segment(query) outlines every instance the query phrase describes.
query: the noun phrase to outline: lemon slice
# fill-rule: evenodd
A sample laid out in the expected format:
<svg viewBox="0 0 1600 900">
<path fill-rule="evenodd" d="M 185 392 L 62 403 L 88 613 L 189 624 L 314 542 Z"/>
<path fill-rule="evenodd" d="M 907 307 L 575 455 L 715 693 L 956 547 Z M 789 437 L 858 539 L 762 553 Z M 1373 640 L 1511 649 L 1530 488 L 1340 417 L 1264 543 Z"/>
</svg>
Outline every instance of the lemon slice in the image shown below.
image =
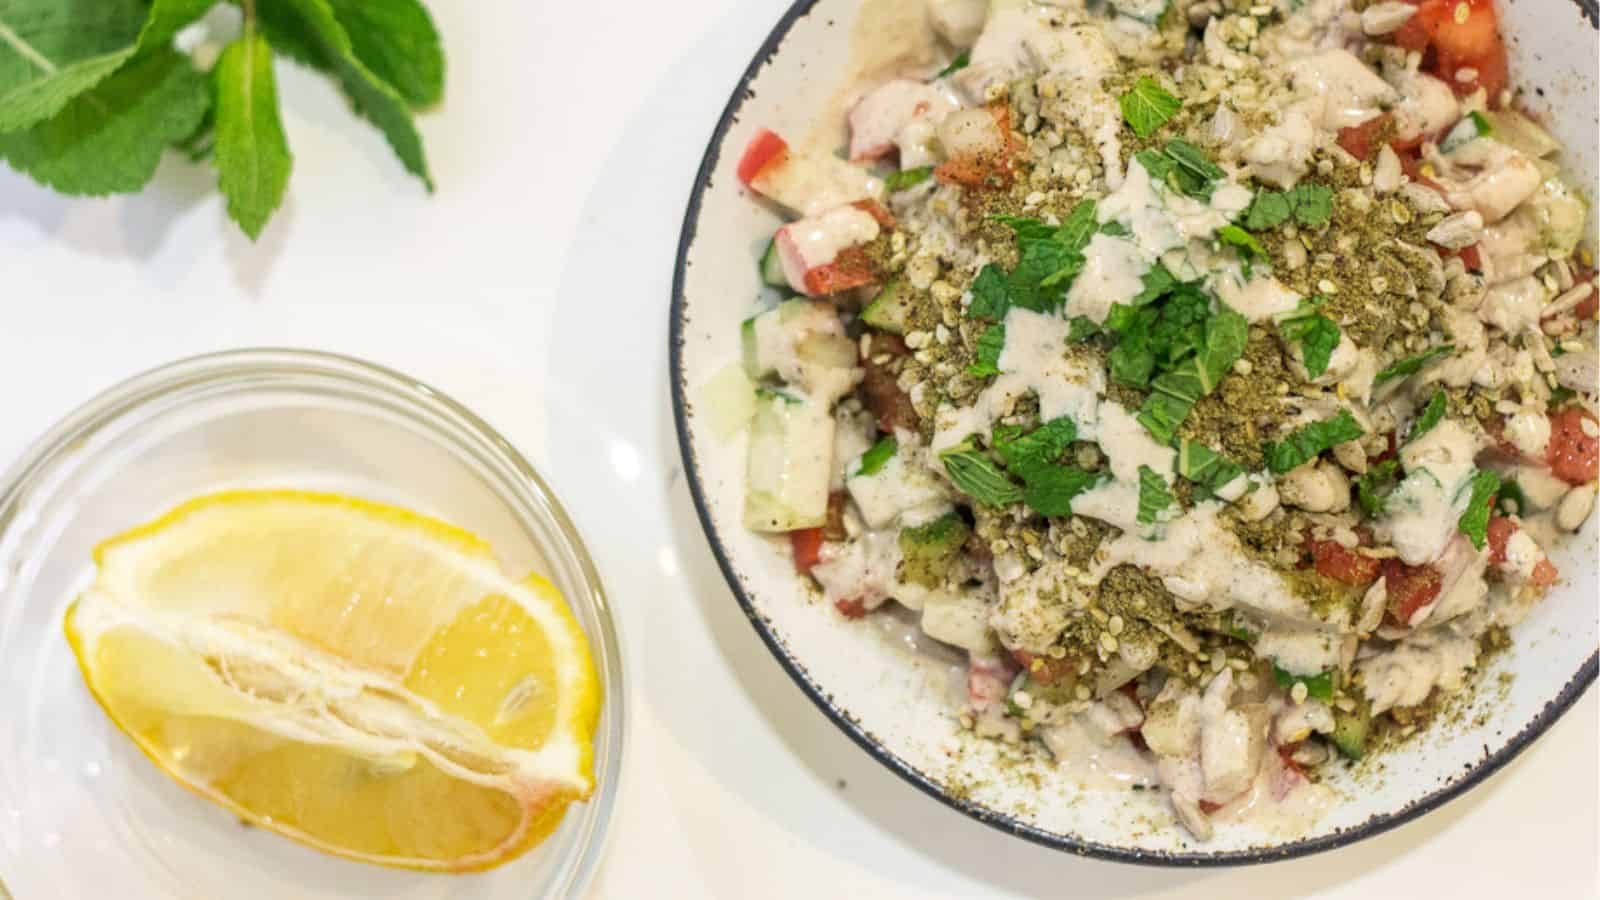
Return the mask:
<svg viewBox="0 0 1600 900">
<path fill-rule="evenodd" d="M 170 777 L 253 823 L 332 854 L 383 865 L 435 871 L 479 871 L 505 862 L 540 842 L 558 825 L 569 803 L 592 793 L 592 743 L 602 696 L 585 637 L 557 590 L 537 575 L 520 582 L 505 577 L 487 544 L 467 532 L 406 510 L 338 496 L 289 491 L 248 491 L 202 497 L 96 548 L 97 580 L 68 609 L 64 627 L 89 689 L 111 719 Z"/>
</svg>

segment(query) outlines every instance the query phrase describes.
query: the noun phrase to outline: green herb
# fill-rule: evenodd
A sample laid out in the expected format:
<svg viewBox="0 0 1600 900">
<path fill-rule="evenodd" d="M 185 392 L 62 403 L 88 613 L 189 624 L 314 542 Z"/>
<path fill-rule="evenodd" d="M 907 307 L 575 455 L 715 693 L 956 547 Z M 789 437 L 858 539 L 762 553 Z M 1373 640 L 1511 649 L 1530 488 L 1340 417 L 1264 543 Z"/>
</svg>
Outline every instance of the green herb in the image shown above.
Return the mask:
<svg viewBox="0 0 1600 900">
<path fill-rule="evenodd" d="M 946 472 L 957 489 L 981 504 L 993 507 L 1002 507 L 1022 500 L 1022 490 L 1013 482 L 982 452 L 969 441 L 941 453 L 940 458 Z"/>
<path fill-rule="evenodd" d="M 1252 234 L 1236 225 L 1229 224 L 1217 230 L 1217 237 L 1221 244 L 1237 247 L 1247 255 L 1259 258 L 1267 257 L 1267 251 Z"/>
<path fill-rule="evenodd" d="M 1248 337 L 1248 321 L 1240 314 L 1220 303 L 1218 311 L 1205 325 L 1203 348 L 1171 370 L 1155 378 L 1152 383 L 1153 391 L 1142 406 L 1137 418 L 1161 444 L 1172 445 L 1179 427 L 1199 398 L 1209 394 L 1243 353 Z"/>
<path fill-rule="evenodd" d="M 1008 469 L 1026 480 L 1030 470 L 1052 464 L 1061 456 L 1076 438 L 1076 426 L 1072 419 L 1063 416 L 1052 420 L 1027 434 L 995 445 L 996 450 L 1005 462 Z"/>
<path fill-rule="evenodd" d="M 1127 302 L 1132 306 L 1143 306 L 1153 302 L 1173 290 L 1178 284 L 1177 280 L 1165 266 L 1158 261 L 1151 266 L 1142 276 L 1142 290 Z"/>
<path fill-rule="evenodd" d="M 970 64 L 970 50 L 964 49 L 958 53 L 954 59 L 944 68 L 934 75 L 934 80 L 944 78 L 966 67 Z"/>
<path fill-rule="evenodd" d="M 1091 319 L 1085 316 L 1075 316 L 1069 322 L 1069 330 L 1067 338 L 1069 343 L 1082 343 L 1102 333 L 1101 328 Z"/>
<path fill-rule="evenodd" d="M 1228 635 L 1246 643 L 1254 643 L 1258 635 L 1242 624 L 1231 610 L 1224 621 L 1224 630 Z"/>
<path fill-rule="evenodd" d="M 1069 249 L 1080 251 L 1087 245 L 1099 227 L 1096 218 L 1097 206 L 1095 200 L 1083 200 L 1074 206 L 1055 234 L 1055 239 Z"/>
<path fill-rule="evenodd" d="M 1377 373 L 1373 383 L 1379 385 L 1395 378 L 1408 377 L 1415 374 L 1427 365 L 1454 352 L 1454 345 L 1442 345 L 1431 348 L 1420 354 L 1400 360 Z"/>
<path fill-rule="evenodd" d="M 997 215 L 992 219 L 1008 226 L 1016 236 L 1019 246 L 1024 248 L 1031 243 L 1054 240 L 1058 230 L 1038 219 L 1005 215 Z"/>
<path fill-rule="evenodd" d="M 1376 517 L 1384 511 L 1389 493 L 1394 489 L 1398 482 L 1399 466 L 1398 460 L 1392 458 L 1373 464 L 1357 481 L 1358 502 L 1368 517 Z"/>
<path fill-rule="evenodd" d="M 1479 469 L 1473 473 L 1470 483 L 1470 497 L 1466 509 L 1458 519 L 1459 530 L 1468 537 L 1476 548 L 1482 550 L 1486 541 L 1486 532 L 1494 497 L 1500 486 L 1500 478 L 1494 471 Z"/>
<path fill-rule="evenodd" d="M 262 0 L 242 3 L 243 30 L 223 51 L 209 76 L 173 46 L 173 36 L 221 0 L 15 0 L 0 6 L 0 157 L 19 171 L 64 194 L 93 196 L 136 192 L 150 183 L 164 150 L 174 146 L 195 161 L 212 160 L 228 213 L 253 240 L 282 202 L 292 160 L 280 120 L 273 62 L 280 55 L 327 72 L 339 82 L 358 113 L 374 122 L 407 168 L 432 189 L 421 141 L 411 121 L 412 109 L 436 103 L 442 95 L 444 62 L 438 35 L 419 0 Z"/>
<path fill-rule="evenodd" d="M 1216 451 L 1202 444 L 1181 438 L 1177 445 L 1177 470 L 1180 475 L 1215 492 L 1244 474 L 1244 469 Z"/>
<path fill-rule="evenodd" d="M 1030 471 L 1026 480 L 1023 499 L 1025 504 L 1039 514 L 1048 517 L 1063 517 L 1071 514 L 1071 500 L 1099 482 L 1103 478 L 1099 474 L 1068 465 L 1041 466 Z"/>
<path fill-rule="evenodd" d="M 1127 123 L 1140 138 L 1148 137 L 1174 116 L 1182 105 L 1181 101 L 1148 76 L 1141 76 L 1135 83 L 1131 90 L 1119 97 L 1119 106 Z"/>
<path fill-rule="evenodd" d="M 1163 476 L 1150 467 L 1141 465 L 1139 469 L 1139 503 L 1136 521 L 1141 524 L 1151 524 L 1156 522 L 1175 500 Z"/>
<path fill-rule="evenodd" d="M 1551 390 L 1550 396 L 1548 402 L 1548 408 L 1555 409 L 1561 407 L 1576 396 L 1576 391 L 1564 386 L 1557 386 Z"/>
<path fill-rule="evenodd" d="M 1434 428 L 1445 416 L 1447 409 L 1447 398 L 1444 390 L 1436 390 L 1430 398 L 1420 416 L 1415 423 L 1407 440 L 1408 443 L 1416 440 Z"/>
<path fill-rule="evenodd" d="M 997 322 L 989 326 L 980 336 L 976 346 L 976 361 L 968 367 L 969 374 L 980 377 L 999 374 L 998 361 L 1003 352 L 1006 334 L 1004 322 Z"/>
<path fill-rule="evenodd" d="M 1244 226 L 1251 231 L 1261 231 L 1278 226 L 1292 218 L 1302 226 L 1316 228 L 1326 223 L 1332 214 L 1332 190 L 1328 186 L 1309 182 L 1303 182 L 1288 191 L 1263 190 L 1256 194 L 1244 217 Z"/>
<path fill-rule="evenodd" d="M 996 424 L 991 431 L 990 447 L 998 448 L 1017 439 L 1027 432 L 1022 425 L 1008 424 Z"/>
<path fill-rule="evenodd" d="M 1047 517 L 1069 516 L 1071 500 L 1100 480 L 1100 475 L 1069 465 L 1061 465 L 1056 462 L 1076 438 L 1076 426 L 1070 418 L 1058 417 L 1025 434 L 1019 429 L 995 430 L 993 447 L 1005 463 L 1007 470 L 1024 481 L 1023 502 L 1037 513 Z"/>
<path fill-rule="evenodd" d="M 881 438 L 861 456 L 857 470 L 854 474 L 858 476 L 871 476 L 877 474 L 898 451 L 897 439 L 891 435 Z"/>
<path fill-rule="evenodd" d="M 891 192 L 903 191 L 922 183 L 930 177 L 934 168 L 930 166 L 926 166 L 893 172 L 885 177 L 884 182 L 886 189 Z"/>
<path fill-rule="evenodd" d="M 1504 515 L 1517 515 L 1527 510 L 1527 499 L 1519 484 L 1515 480 L 1504 479 L 1496 496 L 1496 506 Z"/>
<path fill-rule="evenodd" d="M 1005 273 L 996 265 L 992 263 L 983 266 L 971 285 L 972 300 L 966 311 L 967 318 L 989 318 L 998 320 L 1004 318 L 1009 308 L 1009 300 L 1006 293 Z"/>
<path fill-rule="evenodd" d="M 1346 408 L 1332 418 L 1308 424 L 1297 429 L 1281 442 L 1273 442 L 1266 445 L 1265 452 L 1268 468 L 1275 474 L 1283 474 L 1317 457 L 1322 452 L 1342 443 L 1361 437 L 1365 432 Z"/>
<path fill-rule="evenodd" d="M 1301 302 L 1293 313 L 1279 322 L 1279 330 L 1287 340 L 1298 342 L 1301 347 L 1303 362 L 1309 376 L 1314 379 L 1325 373 L 1341 337 L 1339 326 L 1332 319 L 1320 314 L 1319 310 L 1327 298 L 1316 296 Z"/>
<path fill-rule="evenodd" d="M 1289 689 L 1297 682 L 1304 684 L 1309 697 L 1325 701 L 1333 698 L 1335 674 L 1332 669 L 1310 677 L 1295 675 L 1274 664 L 1274 671 L 1277 682 L 1281 688 Z"/>
</svg>

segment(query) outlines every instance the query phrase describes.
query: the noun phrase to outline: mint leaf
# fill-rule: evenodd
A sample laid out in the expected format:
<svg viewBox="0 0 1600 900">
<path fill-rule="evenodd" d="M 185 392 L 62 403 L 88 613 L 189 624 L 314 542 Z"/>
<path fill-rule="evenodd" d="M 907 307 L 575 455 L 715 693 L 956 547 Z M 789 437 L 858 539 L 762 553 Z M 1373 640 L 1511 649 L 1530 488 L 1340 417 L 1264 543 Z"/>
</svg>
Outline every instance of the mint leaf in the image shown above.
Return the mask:
<svg viewBox="0 0 1600 900">
<path fill-rule="evenodd" d="M 1005 340 L 1005 326 L 1002 321 L 991 325 L 979 338 L 976 348 L 976 361 L 968 367 L 968 373 L 980 377 L 999 374 L 998 361 L 1003 351 Z"/>
<path fill-rule="evenodd" d="M 328 0 L 335 16 L 348 35 L 356 57 L 378 78 L 392 87 L 413 106 L 430 106 L 438 102 L 443 95 L 444 59 L 439 36 L 430 15 L 418 0 Z"/>
<path fill-rule="evenodd" d="M 972 299 L 966 311 L 967 318 L 989 318 L 999 320 L 1004 319 L 1010 305 L 1006 289 L 1006 275 L 997 265 L 989 263 L 979 272 L 971 286 Z"/>
<path fill-rule="evenodd" d="M 1388 495 L 1396 486 L 1398 481 L 1399 461 L 1392 458 L 1373 464 L 1357 481 L 1358 502 L 1368 517 L 1376 517 L 1384 511 Z"/>
<path fill-rule="evenodd" d="M 1037 514 L 1047 517 L 1063 517 L 1071 514 L 1071 500 L 1091 488 L 1102 479 L 1100 474 L 1068 465 L 1049 465 L 1029 470 L 1023 494 L 1023 502 Z"/>
<path fill-rule="evenodd" d="M 1215 492 L 1245 473 L 1243 468 L 1207 446 L 1181 438 L 1178 442 L 1177 469 L 1180 475 Z"/>
<path fill-rule="evenodd" d="M 1303 181 L 1290 190 L 1287 198 L 1295 219 L 1300 225 L 1315 228 L 1325 224 L 1332 215 L 1332 189 L 1326 185 Z"/>
<path fill-rule="evenodd" d="M 1297 682 L 1304 684 L 1307 689 L 1307 696 L 1321 700 L 1331 700 L 1333 696 L 1334 682 L 1334 673 L 1331 669 L 1310 677 L 1298 676 L 1293 674 L 1274 664 L 1275 678 L 1280 687 L 1287 689 L 1292 688 L 1293 684 Z"/>
<path fill-rule="evenodd" d="M 96 85 L 127 62 L 140 49 L 161 49 L 180 28 L 197 18 L 218 0 L 157 0 L 151 5 L 134 0 L 8 0 L 0 5 L 0 133 L 24 130 L 56 114 L 71 100 Z"/>
<path fill-rule="evenodd" d="M 1204 345 L 1200 352 L 1186 359 L 1175 368 L 1157 377 L 1152 383 L 1153 393 L 1146 399 L 1137 418 L 1161 444 L 1171 445 L 1177 437 L 1177 431 L 1199 398 L 1210 393 L 1243 354 L 1248 338 L 1248 319 L 1225 305 L 1219 305 L 1218 311 L 1205 325 Z"/>
<path fill-rule="evenodd" d="M 930 177 L 933 170 L 931 166 L 922 167 L 893 172 L 884 178 L 885 188 L 891 192 L 903 191 L 922 183 Z"/>
<path fill-rule="evenodd" d="M 1069 322 L 1069 332 L 1067 337 L 1068 343 L 1081 343 L 1090 339 L 1101 333 L 1101 328 L 1091 319 L 1085 316 L 1075 316 Z"/>
<path fill-rule="evenodd" d="M 1274 474 L 1283 474 L 1315 458 L 1323 452 L 1339 444 L 1361 437 L 1365 432 L 1347 409 L 1343 409 L 1335 417 L 1305 425 L 1292 432 L 1284 441 L 1268 443 L 1265 450 L 1268 467 Z"/>
<path fill-rule="evenodd" d="M 1037 312 L 1051 312 L 1059 306 L 1064 298 L 1065 286 L 1052 277 L 1066 269 L 1081 265 L 1084 257 L 1052 240 L 1039 240 L 1024 243 L 1020 262 L 1006 279 L 1006 292 L 1011 305 Z"/>
<path fill-rule="evenodd" d="M 1218 229 L 1217 236 L 1221 244 L 1236 247 L 1243 251 L 1249 256 L 1260 257 L 1266 257 L 1267 253 L 1265 249 L 1253 235 L 1239 226 L 1230 224 Z"/>
<path fill-rule="evenodd" d="M 1135 159 L 1145 167 L 1154 181 L 1163 183 L 1185 195 L 1198 199 L 1209 201 L 1216 181 L 1225 177 L 1226 172 L 1209 160 L 1198 147 L 1182 139 L 1172 139 L 1162 151 L 1148 150 L 1135 154 Z"/>
<path fill-rule="evenodd" d="M 1527 499 L 1519 484 L 1515 480 L 1504 479 L 1496 496 L 1496 506 L 1504 515 L 1515 515 L 1527 511 Z"/>
<path fill-rule="evenodd" d="M 1125 120 L 1141 139 L 1152 134 L 1175 115 L 1182 105 L 1180 100 L 1167 91 L 1157 82 L 1148 76 L 1141 76 L 1130 91 L 1119 97 L 1119 104 Z"/>
<path fill-rule="evenodd" d="M 1143 290 L 1128 301 L 1128 305 L 1137 307 L 1150 304 L 1174 289 L 1178 283 L 1176 279 L 1164 265 L 1158 261 L 1152 264 L 1142 277 Z"/>
<path fill-rule="evenodd" d="M 195 132 L 212 99 L 205 77 L 185 57 L 169 48 L 143 55 L 66 104 L 56 115 L 25 130 L 0 135 L 0 158 L 45 185 L 66 194 L 95 196 L 136 191 L 151 180 L 165 148 Z"/>
<path fill-rule="evenodd" d="M 1008 226 L 1016 237 L 1019 248 L 1025 249 L 1030 244 L 1042 241 L 1050 241 L 1055 239 L 1057 229 L 1036 218 L 1004 215 L 996 215 L 992 219 Z"/>
<path fill-rule="evenodd" d="M 1083 200 L 1074 206 L 1055 234 L 1056 240 L 1069 249 L 1081 252 L 1099 228 L 1096 217 L 1097 206 L 1095 200 Z"/>
<path fill-rule="evenodd" d="M 252 240 L 257 238 L 282 199 L 293 162 L 281 124 L 270 49 L 265 39 L 248 26 L 246 32 L 222 52 L 213 74 L 216 86 L 215 153 L 221 191 L 226 199 L 228 213 Z"/>
<path fill-rule="evenodd" d="M 1442 345 L 1431 348 L 1423 353 L 1402 359 L 1380 371 L 1374 378 L 1374 386 L 1396 378 L 1404 378 L 1415 374 L 1427 365 L 1454 352 L 1454 345 Z"/>
<path fill-rule="evenodd" d="M 415 128 L 406 99 L 378 76 L 357 56 L 349 35 L 338 19 L 329 0 L 281 0 L 281 2 L 264 5 L 258 10 L 270 41 L 278 48 L 281 41 L 298 45 L 296 55 L 314 47 L 319 59 L 339 80 L 357 112 L 378 127 L 406 169 L 421 179 L 429 191 L 433 189 L 420 137 Z"/>
<path fill-rule="evenodd" d="M 896 436 L 889 435 L 881 438 L 860 457 L 859 464 L 854 476 L 869 476 L 877 474 L 897 452 L 898 446 Z"/>
<path fill-rule="evenodd" d="M 1341 332 L 1336 322 L 1318 312 L 1327 298 L 1316 296 L 1301 302 L 1293 313 L 1279 322 L 1279 330 L 1287 340 L 1298 342 L 1301 346 L 1303 362 L 1309 376 L 1314 379 L 1324 374 L 1341 337 Z"/>
<path fill-rule="evenodd" d="M 1044 424 L 1026 435 L 1001 443 L 996 444 L 995 448 L 1010 470 L 1027 480 L 1031 471 L 1053 464 L 1066 450 L 1076 438 L 1076 425 L 1069 417 L 1059 417 Z"/>
<path fill-rule="evenodd" d="M 970 50 L 962 49 L 948 65 L 935 74 L 934 79 L 935 80 L 944 78 L 966 67 L 970 64 Z"/>
<path fill-rule="evenodd" d="M 1141 524 L 1152 524 L 1159 520 L 1168 507 L 1173 504 L 1174 498 L 1162 476 L 1149 466 L 1141 465 L 1139 469 L 1139 506 L 1137 514 L 1137 522 Z"/>
<path fill-rule="evenodd" d="M 1407 439 L 1408 443 L 1416 440 L 1436 426 L 1444 417 L 1447 411 L 1447 397 L 1443 390 L 1435 390 L 1421 414 L 1414 425 Z"/>
<path fill-rule="evenodd" d="M 1466 509 L 1458 519 L 1459 530 L 1469 538 L 1476 549 L 1482 550 L 1486 541 L 1486 532 L 1494 496 L 1500 487 L 1500 478 L 1494 471 L 1479 469 L 1473 473 L 1470 484 L 1470 498 Z"/>
<path fill-rule="evenodd" d="M 1022 491 L 985 455 L 968 442 L 945 451 L 939 457 L 947 474 L 956 488 L 980 504 L 995 507 L 1002 507 L 1022 500 Z"/>
<path fill-rule="evenodd" d="M 1244 219 L 1245 227 L 1251 231 L 1261 231 L 1275 227 L 1289 220 L 1292 214 L 1292 208 L 1285 192 L 1264 190 L 1257 192 L 1245 213 Z"/>
</svg>

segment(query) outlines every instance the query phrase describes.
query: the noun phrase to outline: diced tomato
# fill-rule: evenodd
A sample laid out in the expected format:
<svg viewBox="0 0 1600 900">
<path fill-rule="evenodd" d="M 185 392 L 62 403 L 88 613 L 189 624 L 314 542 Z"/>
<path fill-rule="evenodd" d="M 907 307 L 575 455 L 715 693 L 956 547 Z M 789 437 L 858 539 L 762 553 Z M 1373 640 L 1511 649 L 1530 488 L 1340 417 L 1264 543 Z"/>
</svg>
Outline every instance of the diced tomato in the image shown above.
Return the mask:
<svg viewBox="0 0 1600 900">
<path fill-rule="evenodd" d="M 1475 244 L 1456 250 L 1445 248 L 1437 248 L 1442 257 L 1457 257 L 1461 259 L 1465 267 L 1470 271 L 1482 272 L 1483 268 L 1479 244 Z"/>
<path fill-rule="evenodd" d="M 1420 156 L 1412 149 L 1402 150 L 1397 153 L 1402 170 L 1408 178 L 1435 190 L 1442 190 L 1442 186 L 1423 172 Z"/>
<path fill-rule="evenodd" d="M 1315 571 L 1325 577 L 1348 584 L 1357 585 L 1368 585 L 1377 578 L 1381 561 L 1346 548 L 1334 540 L 1309 541 Z"/>
<path fill-rule="evenodd" d="M 1213 814 L 1222 808 L 1224 804 L 1202 799 L 1198 801 L 1198 805 L 1202 812 L 1208 815 Z"/>
<path fill-rule="evenodd" d="M 934 175 L 942 182 L 974 188 L 1002 188 L 1009 187 L 1014 177 L 1014 160 L 1017 150 L 1017 142 L 1011 130 L 1010 111 L 1007 103 L 997 102 L 987 107 L 994 119 L 1002 141 L 1002 148 L 998 152 L 950 160 L 935 168 Z"/>
<path fill-rule="evenodd" d="M 1596 278 L 1596 273 L 1592 271 L 1581 271 L 1575 274 L 1575 284 L 1589 283 L 1593 288 L 1585 299 L 1574 308 L 1574 314 L 1580 319 L 1594 319 L 1600 311 L 1600 282 Z"/>
<path fill-rule="evenodd" d="M 847 619 L 862 619 L 867 613 L 864 602 L 861 598 L 842 598 L 835 601 L 835 608 Z"/>
<path fill-rule="evenodd" d="M 1507 557 L 1507 545 L 1511 537 L 1520 527 L 1516 520 L 1508 517 L 1498 516 L 1491 518 L 1488 524 L 1487 537 L 1491 564 L 1498 565 L 1505 564 Z M 1556 581 L 1559 574 L 1558 570 L 1547 557 L 1542 557 L 1535 566 L 1529 578 L 1530 583 L 1539 588 L 1548 587 Z"/>
<path fill-rule="evenodd" d="M 1547 452 L 1547 462 L 1556 476 L 1574 485 L 1585 484 L 1600 477 L 1600 425 L 1592 414 L 1579 406 L 1568 406 L 1549 414 L 1551 431 Z"/>
<path fill-rule="evenodd" d="M 873 200 L 860 200 L 850 204 L 854 207 L 871 215 L 881 228 L 887 231 L 893 231 L 897 226 L 897 221 L 891 212 L 881 204 Z"/>
<path fill-rule="evenodd" d="M 1403 156 L 1405 151 L 1412 150 L 1421 144 L 1421 136 L 1404 140 L 1396 137 L 1394 119 L 1390 114 L 1384 113 L 1358 125 L 1347 127 L 1340 130 L 1337 136 L 1337 142 L 1341 148 L 1359 160 L 1368 160 L 1376 153 L 1385 137 L 1390 146 Z"/>
<path fill-rule="evenodd" d="M 876 268 L 870 259 L 860 247 L 849 247 L 840 251 L 833 262 L 807 270 L 804 274 L 804 285 L 805 293 L 812 296 L 824 296 L 871 284 L 878 280 Z"/>
<path fill-rule="evenodd" d="M 1484 89 L 1491 105 L 1498 105 L 1500 94 L 1507 84 L 1508 74 L 1507 56 L 1493 0 L 1422 0 L 1412 18 L 1394 34 L 1392 40 L 1397 46 L 1425 53 L 1424 68 L 1440 77 L 1459 95 L 1469 94 L 1480 87 Z M 1463 68 L 1472 70 L 1471 77 L 1457 77 Z"/>
<path fill-rule="evenodd" d="M 1052 684 L 1062 678 L 1076 673 L 1076 666 L 1074 662 L 1064 658 L 1060 659 L 1037 655 L 1025 650 L 1012 650 L 1012 656 L 1024 671 L 1028 673 L 1034 681 L 1046 685 Z M 1035 661 L 1039 662 L 1035 669 Z"/>
<path fill-rule="evenodd" d="M 880 356 L 899 357 L 910 352 L 898 336 L 874 333 L 868 353 L 861 358 L 864 375 L 861 386 L 864 403 L 876 418 L 880 431 L 891 434 L 897 429 L 915 430 L 919 418 L 907 393 L 899 387 L 897 376 L 887 362 L 881 364 L 876 361 Z"/>
<path fill-rule="evenodd" d="M 1410 566 L 1394 558 L 1383 560 L 1381 568 L 1388 595 L 1388 614 L 1392 623 L 1403 627 L 1407 625 L 1416 612 L 1433 602 L 1442 590 L 1441 574 L 1434 568 L 1427 566 Z"/>
<path fill-rule="evenodd" d="M 820 555 L 824 539 L 823 528 L 816 527 L 789 532 L 795 567 L 800 574 L 809 574 L 811 570 L 820 560 Z"/>
<path fill-rule="evenodd" d="M 766 169 L 775 162 L 780 162 L 788 153 L 787 143 L 777 134 L 767 129 L 761 129 L 747 146 L 737 168 L 737 176 L 747 187 Z"/>
<path fill-rule="evenodd" d="M 1305 768 L 1292 758 L 1301 745 L 1300 742 L 1286 744 L 1277 745 L 1277 751 L 1284 767 L 1299 777 L 1305 777 Z"/>
</svg>

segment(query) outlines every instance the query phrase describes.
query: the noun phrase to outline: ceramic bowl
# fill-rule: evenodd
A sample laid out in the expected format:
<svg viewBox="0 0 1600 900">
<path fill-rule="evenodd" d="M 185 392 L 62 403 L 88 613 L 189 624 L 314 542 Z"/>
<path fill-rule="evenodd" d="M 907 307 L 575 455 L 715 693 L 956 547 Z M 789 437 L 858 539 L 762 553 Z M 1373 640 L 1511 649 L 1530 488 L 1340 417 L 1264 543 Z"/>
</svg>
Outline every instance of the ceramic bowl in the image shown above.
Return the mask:
<svg viewBox="0 0 1600 900">
<path fill-rule="evenodd" d="M 995 745 L 966 737 L 951 715 L 949 662 L 912 653 L 893 625 L 845 621 L 801 585 L 782 546 L 740 527 L 745 448 L 742 439 L 719 440 L 714 417 L 695 407 L 701 386 L 739 356 L 738 324 L 765 303 L 755 260 L 779 221 L 746 193 L 734 173 L 740 150 L 761 126 L 789 135 L 809 134 L 822 111 L 836 108 L 861 7 L 856 0 L 800 0 L 782 17 L 733 91 L 695 181 L 680 243 L 672 305 L 670 364 L 681 450 L 701 522 L 731 589 L 780 665 L 838 727 L 887 768 L 957 811 L 1031 841 L 1083 855 L 1168 866 L 1243 864 L 1308 854 L 1371 836 L 1422 815 L 1478 784 L 1542 734 L 1596 679 L 1596 519 L 1554 556 L 1566 579 L 1514 633 L 1514 647 L 1488 661 L 1481 676 L 1493 689 L 1476 691 L 1458 715 L 1370 765 L 1353 770 L 1334 765 L 1329 782 L 1344 800 L 1308 833 L 1290 839 L 1242 826 L 1221 827 L 1211 842 L 1199 844 L 1174 824 L 1161 792 L 1081 792 L 1041 764 L 1036 787 L 997 766 Z M 1597 147 L 1596 20 L 1593 1 L 1501 2 L 1516 82 L 1568 149 L 1563 162 L 1594 197 Z"/>
</svg>

